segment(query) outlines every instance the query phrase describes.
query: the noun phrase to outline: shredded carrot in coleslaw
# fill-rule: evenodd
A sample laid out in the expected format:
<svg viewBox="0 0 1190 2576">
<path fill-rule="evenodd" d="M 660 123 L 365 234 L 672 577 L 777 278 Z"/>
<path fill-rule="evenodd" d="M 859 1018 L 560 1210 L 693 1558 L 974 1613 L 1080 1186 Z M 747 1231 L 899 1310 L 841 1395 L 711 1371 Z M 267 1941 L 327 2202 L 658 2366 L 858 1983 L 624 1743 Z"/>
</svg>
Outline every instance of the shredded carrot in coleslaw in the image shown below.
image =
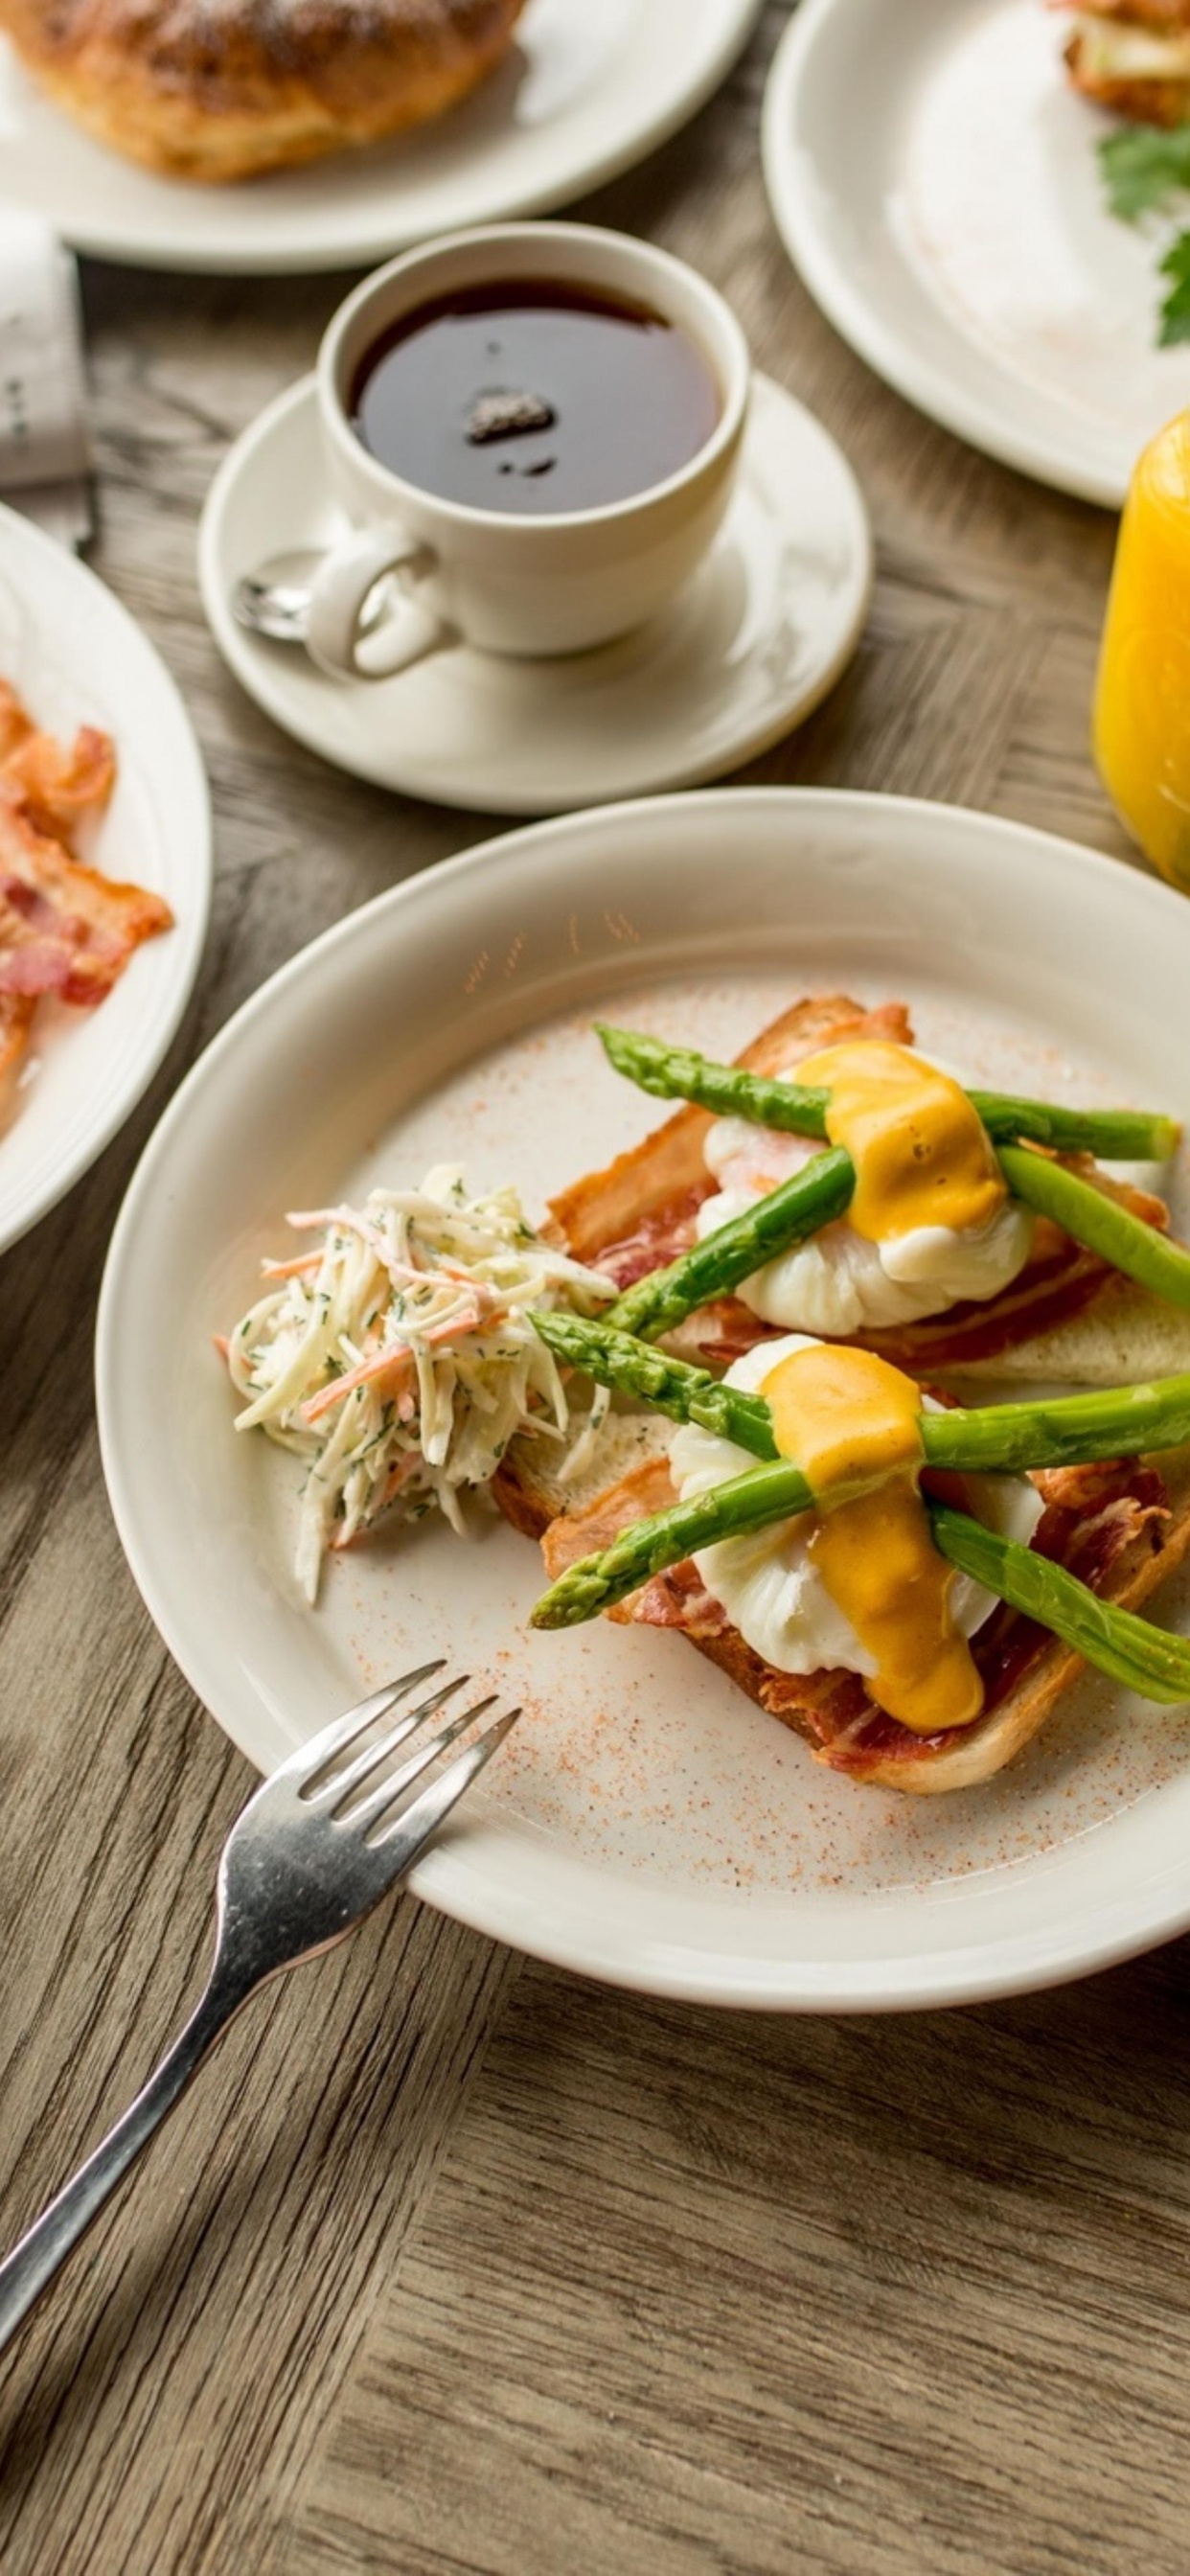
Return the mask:
<svg viewBox="0 0 1190 2576">
<path fill-rule="evenodd" d="M 616 1296 L 615 1283 L 578 1263 L 534 1232 L 512 1187 L 472 1198 L 460 1169 L 443 1165 L 430 1172 L 419 1191 L 373 1191 L 362 1210 L 345 1206 L 293 1212 L 286 1220 L 295 1230 L 322 1234 L 321 1248 L 291 1260 L 261 1264 L 268 1287 L 235 1328 L 225 1349 L 229 1373 L 244 1403 L 235 1428 L 258 1428 L 306 1462 L 294 1571 L 309 1600 L 315 1600 L 325 1550 L 343 1548 L 387 1511 L 418 1518 L 435 1506 L 462 1533 L 461 1493 L 489 1484 L 511 1439 L 524 1431 L 563 1442 L 570 1426 L 566 1395 L 552 1355 L 532 1328 L 531 1311 L 564 1305 L 589 1314 Z M 565 1464 L 579 1471 L 605 1417 L 608 1400 L 601 1391 Z"/>
</svg>

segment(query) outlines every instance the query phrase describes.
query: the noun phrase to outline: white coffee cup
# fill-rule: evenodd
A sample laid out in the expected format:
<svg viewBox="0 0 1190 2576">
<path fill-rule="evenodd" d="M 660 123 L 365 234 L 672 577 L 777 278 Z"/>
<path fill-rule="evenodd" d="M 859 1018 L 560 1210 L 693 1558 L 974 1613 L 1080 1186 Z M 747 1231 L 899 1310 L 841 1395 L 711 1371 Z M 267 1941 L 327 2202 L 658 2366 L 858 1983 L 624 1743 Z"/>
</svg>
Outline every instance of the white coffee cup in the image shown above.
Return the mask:
<svg viewBox="0 0 1190 2576">
<path fill-rule="evenodd" d="M 354 530 L 325 557 L 313 586 L 307 642 L 312 659 L 333 675 L 388 677 L 444 646 L 464 642 L 496 655 L 555 656 L 589 649 L 633 629 L 658 612 L 694 573 L 712 543 L 730 498 L 747 412 L 750 364 L 744 335 L 723 299 L 691 268 L 648 244 L 609 231 L 572 224 L 526 223 L 473 229 L 399 256 L 364 281 L 337 310 L 321 345 L 317 373 L 321 428 L 331 487 Z M 713 370 L 722 405 L 715 429 L 695 457 L 666 480 L 611 506 L 530 517 L 460 504 L 413 485 L 369 452 L 352 427 L 348 409 L 356 373 L 367 352 L 403 314 L 455 290 L 528 275 L 561 280 L 650 307 L 694 342 Z M 386 574 L 382 615 L 364 608 Z"/>
</svg>

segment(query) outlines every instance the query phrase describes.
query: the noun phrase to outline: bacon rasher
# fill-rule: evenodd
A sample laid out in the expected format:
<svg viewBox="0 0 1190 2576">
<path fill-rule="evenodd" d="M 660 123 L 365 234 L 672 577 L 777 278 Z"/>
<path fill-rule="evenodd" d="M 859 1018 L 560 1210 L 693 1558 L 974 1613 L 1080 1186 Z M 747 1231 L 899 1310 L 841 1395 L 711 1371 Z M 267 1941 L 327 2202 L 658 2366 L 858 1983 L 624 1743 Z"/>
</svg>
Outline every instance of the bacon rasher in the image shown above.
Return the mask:
<svg viewBox="0 0 1190 2576">
<path fill-rule="evenodd" d="M 173 915 L 162 898 L 133 884 L 114 881 L 78 857 L 73 846 L 76 833 L 105 809 L 115 778 L 115 755 L 107 735 L 83 726 L 68 749 L 37 728 L 13 689 L 0 680 L 0 1100 L 11 1082 L 30 1038 L 38 999 L 49 994 L 77 1007 L 92 1007 L 106 997 L 137 945 L 171 926 Z"/>
</svg>

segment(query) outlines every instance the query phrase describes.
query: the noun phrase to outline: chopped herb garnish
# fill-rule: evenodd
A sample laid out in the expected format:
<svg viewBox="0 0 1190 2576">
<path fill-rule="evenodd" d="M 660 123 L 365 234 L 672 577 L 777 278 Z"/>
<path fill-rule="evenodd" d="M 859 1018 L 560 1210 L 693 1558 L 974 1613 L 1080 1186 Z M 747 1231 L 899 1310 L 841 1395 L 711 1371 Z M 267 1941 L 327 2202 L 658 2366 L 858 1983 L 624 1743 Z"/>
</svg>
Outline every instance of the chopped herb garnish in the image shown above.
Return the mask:
<svg viewBox="0 0 1190 2576">
<path fill-rule="evenodd" d="M 1180 200 L 1190 198 L 1190 125 L 1188 121 L 1168 131 L 1147 125 L 1131 125 L 1105 138 L 1097 147 L 1110 211 L 1121 220 L 1135 225 L 1147 216 L 1176 218 L 1181 210 Z M 1158 263 L 1159 274 L 1172 282 L 1159 307 L 1158 345 L 1169 346 L 1190 340 L 1190 229 L 1183 227 L 1171 239 Z"/>
<path fill-rule="evenodd" d="M 1173 281 L 1161 307 L 1160 346 L 1170 346 L 1190 340 L 1190 230 L 1183 230 L 1173 241 L 1160 263 L 1160 275 Z"/>
<path fill-rule="evenodd" d="M 1190 189 L 1190 122 L 1167 131 L 1150 125 L 1131 125 L 1109 135 L 1097 145 L 1110 211 L 1122 221 L 1134 223 L 1147 212 L 1164 212 L 1177 192 Z"/>
</svg>

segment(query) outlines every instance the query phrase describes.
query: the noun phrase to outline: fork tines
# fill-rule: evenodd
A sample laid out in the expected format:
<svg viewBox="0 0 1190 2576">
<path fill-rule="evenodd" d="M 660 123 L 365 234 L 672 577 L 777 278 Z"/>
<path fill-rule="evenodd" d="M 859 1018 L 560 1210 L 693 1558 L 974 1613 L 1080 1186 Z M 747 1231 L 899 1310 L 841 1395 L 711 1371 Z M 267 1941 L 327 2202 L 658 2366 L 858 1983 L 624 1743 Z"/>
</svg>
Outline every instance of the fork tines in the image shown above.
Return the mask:
<svg viewBox="0 0 1190 2576">
<path fill-rule="evenodd" d="M 468 1675 L 458 1675 L 438 1686 L 342 1768 L 342 1756 L 402 1699 L 444 1669 L 444 1659 L 437 1659 L 384 1686 L 332 1724 L 282 1767 L 293 1777 L 301 1800 L 319 1809 L 333 1823 L 360 1833 L 372 1848 L 382 1843 L 401 1826 L 414 1833 L 419 1844 L 431 1834 L 506 1737 L 521 1712 L 517 1707 L 490 1725 L 411 1806 L 396 1814 L 410 1789 L 497 1702 L 494 1694 L 486 1695 L 423 1742 L 395 1772 L 385 1770 L 397 1750 L 466 1685 Z"/>
</svg>

